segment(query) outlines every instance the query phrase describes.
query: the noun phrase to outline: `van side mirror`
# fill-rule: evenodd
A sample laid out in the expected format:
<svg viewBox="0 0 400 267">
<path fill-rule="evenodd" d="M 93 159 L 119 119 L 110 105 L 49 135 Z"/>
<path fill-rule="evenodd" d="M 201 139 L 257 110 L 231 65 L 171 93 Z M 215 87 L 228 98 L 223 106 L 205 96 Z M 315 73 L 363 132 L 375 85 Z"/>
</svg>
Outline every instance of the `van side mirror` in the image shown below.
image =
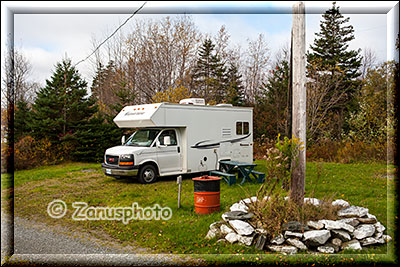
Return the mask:
<svg viewBox="0 0 400 267">
<path fill-rule="evenodd" d="M 157 148 L 160 148 L 161 146 L 159 139 L 156 139 L 156 143 L 155 144 Z"/>
<path fill-rule="evenodd" d="M 169 146 L 171 143 L 171 141 L 170 136 L 164 136 L 164 144 L 165 146 Z"/>
<path fill-rule="evenodd" d="M 121 139 L 121 143 L 122 145 L 125 144 L 125 135 L 123 135 Z"/>
</svg>

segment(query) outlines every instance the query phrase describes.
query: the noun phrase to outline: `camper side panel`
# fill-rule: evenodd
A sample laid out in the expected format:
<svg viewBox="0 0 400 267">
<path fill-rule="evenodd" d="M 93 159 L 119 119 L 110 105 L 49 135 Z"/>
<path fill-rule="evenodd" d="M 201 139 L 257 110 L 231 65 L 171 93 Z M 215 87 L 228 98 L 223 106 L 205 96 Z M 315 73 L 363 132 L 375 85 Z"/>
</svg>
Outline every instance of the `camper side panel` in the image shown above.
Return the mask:
<svg viewBox="0 0 400 267">
<path fill-rule="evenodd" d="M 186 172 L 198 172 L 218 169 L 218 161 L 222 159 L 227 159 L 244 162 L 252 163 L 253 159 L 253 140 L 252 109 L 248 108 L 220 107 L 198 106 L 172 105 L 162 105 L 164 110 L 160 112 L 158 118 L 153 118 L 157 123 L 157 125 L 163 124 L 175 127 L 184 127 L 186 147 L 182 150 L 186 154 L 182 157 L 186 160 Z"/>
</svg>

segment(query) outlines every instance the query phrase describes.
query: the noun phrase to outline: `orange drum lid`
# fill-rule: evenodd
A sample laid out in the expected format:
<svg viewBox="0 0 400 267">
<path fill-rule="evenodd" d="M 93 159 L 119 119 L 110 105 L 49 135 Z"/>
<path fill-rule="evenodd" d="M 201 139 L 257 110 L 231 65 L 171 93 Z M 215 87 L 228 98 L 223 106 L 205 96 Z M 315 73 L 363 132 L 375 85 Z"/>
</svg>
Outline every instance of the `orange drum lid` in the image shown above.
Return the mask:
<svg viewBox="0 0 400 267">
<path fill-rule="evenodd" d="M 204 176 L 193 178 L 191 179 L 194 181 L 215 181 L 220 180 L 223 178 L 212 176 L 204 175 Z"/>
</svg>

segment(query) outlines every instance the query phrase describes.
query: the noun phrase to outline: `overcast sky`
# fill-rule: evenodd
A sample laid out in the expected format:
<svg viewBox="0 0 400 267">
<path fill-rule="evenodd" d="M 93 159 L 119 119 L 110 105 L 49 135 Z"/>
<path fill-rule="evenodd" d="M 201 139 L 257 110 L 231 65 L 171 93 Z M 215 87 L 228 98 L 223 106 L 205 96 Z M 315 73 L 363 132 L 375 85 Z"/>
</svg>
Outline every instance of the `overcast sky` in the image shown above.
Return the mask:
<svg viewBox="0 0 400 267">
<path fill-rule="evenodd" d="M 17 50 L 21 51 L 32 64 L 33 70 L 30 79 L 44 85 L 45 79 L 50 78 L 55 64 L 60 61 L 66 56 L 75 63 L 84 58 L 91 53 L 93 48 L 91 42 L 93 37 L 99 40 L 104 39 L 104 35 L 113 31 L 130 16 L 129 12 L 145 3 L 140 1 L 117 2 L 77 2 L 4 2 L 8 6 L 17 6 L 23 9 L 31 7 L 34 12 L 27 12 L 14 15 L 14 45 Z M 292 19 L 291 8 L 294 2 L 162 2 L 148 2 L 143 9 L 143 13 L 150 13 L 158 8 L 162 11 L 171 8 L 177 12 L 186 12 L 191 15 L 200 32 L 214 35 L 224 24 L 231 37 L 230 41 L 232 45 L 240 44 L 243 51 L 247 45 L 247 39 L 255 39 L 261 32 L 265 36 L 272 56 L 283 46 L 289 44 Z M 388 16 L 383 10 L 388 11 L 399 2 L 344 2 L 338 1 L 337 5 L 346 17 L 350 17 L 350 23 L 355 29 L 355 39 L 350 44 L 351 49 L 370 49 L 375 52 L 379 61 L 385 61 L 392 56 L 388 49 L 388 44 L 391 40 L 387 33 L 392 25 L 388 25 Z M 323 11 L 331 7 L 333 2 L 306 2 L 306 45 L 307 51 L 315 38 L 315 33 L 320 31 L 319 26 Z M 178 14 L 138 14 L 129 21 L 121 30 L 126 34 L 131 29 L 130 25 L 137 19 L 159 19 L 168 15 L 173 16 Z M 63 6 L 73 8 L 63 12 L 67 13 L 75 7 L 91 10 L 91 14 L 52 14 L 51 9 L 46 11 L 46 7 L 51 7 L 55 10 Z M 82 75 L 90 84 L 92 80 L 93 70 L 87 61 L 78 65 L 78 69 Z M 200 13 L 204 10 L 212 12 L 222 7 L 222 14 L 190 14 L 195 10 Z M 100 9 L 102 14 L 95 14 L 98 8 L 109 6 L 112 14 L 105 14 L 108 9 Z M 243 13 L 249 10 L 248 14 L 228 14 L 239 10 Z M 273 14 L 255 14 L 258 10 Z M 42 7 L 46 14 L 36 14 Z M 374 9 L 377 14 L 364 14 Z M 6 39 L 2 37 L 2 51 Z M 121 12 L 116 13 L 114 7 Z M 347 15 L 346 11 L 353 12 Z"/>
</svg>

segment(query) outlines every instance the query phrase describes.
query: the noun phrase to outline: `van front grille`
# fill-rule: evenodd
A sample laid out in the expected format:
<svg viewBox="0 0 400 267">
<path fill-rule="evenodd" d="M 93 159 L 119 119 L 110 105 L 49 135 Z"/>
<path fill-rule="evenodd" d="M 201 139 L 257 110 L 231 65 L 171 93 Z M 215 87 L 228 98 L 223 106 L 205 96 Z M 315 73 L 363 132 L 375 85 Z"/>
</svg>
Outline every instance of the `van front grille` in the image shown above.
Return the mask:
<svg viewBox="0 0 400 267">
<path fill-rule="evenodd" d="M 119 159 L 119 157 L 118 156 L 114 156 L 106 155 L 106 163 L 112 165 L 118 165 Z"/>
</svg>

